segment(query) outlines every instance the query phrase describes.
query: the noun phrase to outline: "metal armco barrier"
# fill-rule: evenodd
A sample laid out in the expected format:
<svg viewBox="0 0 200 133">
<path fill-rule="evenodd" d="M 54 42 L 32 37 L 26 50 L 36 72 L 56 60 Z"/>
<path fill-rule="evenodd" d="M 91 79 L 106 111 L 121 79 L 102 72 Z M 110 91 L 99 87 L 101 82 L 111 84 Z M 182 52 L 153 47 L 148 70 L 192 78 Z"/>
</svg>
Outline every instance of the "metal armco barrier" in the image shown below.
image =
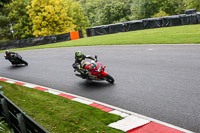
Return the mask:
<svg viewBox="0 0 200 133">
<path fill-rule="evenodd" d="M 6 118 L 5 119 L 5 120 L 8 124 L 14 131 L 16 133 L 49 133 L 49 131 L 48 131 L 42 127 L 42 126 L 37 123 L 30 117 L 13 103 L 8 98 L 3 95 L 3 93 L 0 93 L 0 117 Z"/>
</svg>

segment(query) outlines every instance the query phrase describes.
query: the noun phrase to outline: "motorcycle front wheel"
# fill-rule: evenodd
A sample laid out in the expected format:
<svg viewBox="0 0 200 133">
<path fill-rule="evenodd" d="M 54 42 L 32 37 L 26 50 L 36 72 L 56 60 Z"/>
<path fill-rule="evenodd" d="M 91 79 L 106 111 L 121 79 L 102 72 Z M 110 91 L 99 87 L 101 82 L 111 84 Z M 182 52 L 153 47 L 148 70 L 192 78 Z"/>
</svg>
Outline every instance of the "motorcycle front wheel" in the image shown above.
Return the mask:
<svg viewBox="0 0 200 133">
<path fill-rule="evenodd" d="M 106 81 L 112 84 L 114 83 L 114 78 L 110 75 L 109 74 L 105 77 L 106 79 Z"/>
<path fill-rule="evenodd" d="M 26 61 L 22 60 L 22 62 L 21 60 L 22 64 L 26 65 L 27 67 L 28 63 Z"/>
</svg>

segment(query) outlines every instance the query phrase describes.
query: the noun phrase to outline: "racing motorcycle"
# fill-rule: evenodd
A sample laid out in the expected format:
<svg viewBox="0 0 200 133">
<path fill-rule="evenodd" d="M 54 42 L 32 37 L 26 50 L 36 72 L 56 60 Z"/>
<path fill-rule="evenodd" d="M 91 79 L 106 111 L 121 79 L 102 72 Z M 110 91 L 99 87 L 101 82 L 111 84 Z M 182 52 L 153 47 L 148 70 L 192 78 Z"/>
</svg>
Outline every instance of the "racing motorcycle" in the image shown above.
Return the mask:
<svg viewBox="0 0 200 133">
<path fill-rule="evenodd" d="M 114 83 L 114 79 L 111 75 L 106 72 L 105 71 L 106 66 L 102 66 L 104 65 L 102 63 L 97 61 L 97 56 L 95 56 L 95 61 L 91 60 L 91 62 L 83 62 L 83 65 L 82 65 L 84 69 L 85 77 L 85 79 L 90 80 L 94 80 L 101 81 L 105 80 L 110 83 L 112 84 Z M 81 76 L 81 72 L 80 74 L 79 70 L 78 71 L 75 63 L 72 65 L 75 70 L 73 71 L 76 72 L 76 71 L 79 72 L 79 74 L 74 74 L 77 76 L 81 78 L 84 78 Z"/>
<path fill-rule="evenodd" d="M 23 60 L 21 56 L 19 54 L 15 53 L 11 53 L 10 57 L 4 56 L 6 60 L 9 60 L 10 61 L 12 65 L 26 65 L 27 67 L 28 63 L 24 60 Z"/>
</svg>

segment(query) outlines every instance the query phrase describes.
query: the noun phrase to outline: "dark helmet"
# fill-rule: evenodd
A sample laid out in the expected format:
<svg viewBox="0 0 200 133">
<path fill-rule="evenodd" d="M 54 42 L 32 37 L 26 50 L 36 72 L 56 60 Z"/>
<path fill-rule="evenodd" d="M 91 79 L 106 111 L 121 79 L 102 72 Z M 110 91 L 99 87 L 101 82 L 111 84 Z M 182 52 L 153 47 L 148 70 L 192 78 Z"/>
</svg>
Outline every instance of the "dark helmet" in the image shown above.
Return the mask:
<svg viewBox="0 0 200 133">
<path fill-rule="evenodd" d="M 77 51 L 75 54 L 75 59 L 82 60 L 82 57 L 83 55 L 81 51 Z"/>
<path fill-rule="evenodd" d="M 9 50 L 6 50 L 5 53 L 6 55 L 9 54 Z"/>
</svg>

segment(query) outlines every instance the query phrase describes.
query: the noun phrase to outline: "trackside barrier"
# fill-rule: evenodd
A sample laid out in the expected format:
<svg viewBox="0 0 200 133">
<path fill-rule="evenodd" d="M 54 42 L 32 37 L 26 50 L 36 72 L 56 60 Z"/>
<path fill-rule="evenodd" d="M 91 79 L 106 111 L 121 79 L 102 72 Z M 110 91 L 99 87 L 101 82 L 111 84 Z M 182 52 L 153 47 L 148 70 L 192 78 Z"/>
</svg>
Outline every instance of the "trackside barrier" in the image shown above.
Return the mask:
<svg viewBox="0 0 200 133">
<path fill-rule="evenodd" d="M 200 24 L 200 12 L 196 12 L 196 10 L 194 9 L 190 9 L 185 11 L 185 14 L 176 15 L 157 18 L 150 18 L 139 20 L 130 21 L 121 23 L 111 24 L 93 27 L 89 29 L 86 29 L 87 35 L 88 37 L 95 36 L 110 34 L 124 32 L 139 30 L 148 29 L 165 27 L 178 26 L 185 25 Z"/>
<path fill-rule="evenodd" d="M 48 131 L 42 127 L 42 126 L 37 123 L 30 117 L 24 112 L 19 108 L 11 101 L 5 96 L 4 96 L 2 92 L 0 90 L 0 117 L 3 117 L 7 123 L 8 123 L 9 127 L 13 129 L 15 133 L 49 133 L 49 131 Z"/>
<path fill-rule="evenodd" d="M 102 35 L 131 31 L 148 29 L 166 27 L 174 26 L 189 25 L 196 24 L 200 24 L 200 12 L 196 12 L 196 10 L 194 9 L 189 9 L 184 12 L 185 14 L 176 15 L 157 18 L 150 18 L 139 20 L 130 21 L 121 23 L 111 24 L 98 26 L 87 29 L 86 28 L 87 37 Z M 58 35 L 44 36 L 31 39 L 19 40 L 18 40 L 11 42 L 0 44 L 0 50 L 10 49 L 15 48 L 20 48 L 34 46 L 46 44 L 59 42 L 73 40 L 78 39 L 83 37 L 82 31 L 73 31 L 75 32 L 71 32 Z"/>
<path fill-rule="evenodd" d="M 0 50 L 11 49 L 18 48 L 22 48 L 26 47 L 35 46 L 46 44 L 54 43 L 58 42 L 69 41 L 71 40 L 83 38 L 83 36 L 82 31 L 73 31 L 75 32 L 71 32 L 57 35 L 45 36 L 43 36 L 31 39 L 18 40 L 6 43 L 0 44 Z"/>
</svg>

